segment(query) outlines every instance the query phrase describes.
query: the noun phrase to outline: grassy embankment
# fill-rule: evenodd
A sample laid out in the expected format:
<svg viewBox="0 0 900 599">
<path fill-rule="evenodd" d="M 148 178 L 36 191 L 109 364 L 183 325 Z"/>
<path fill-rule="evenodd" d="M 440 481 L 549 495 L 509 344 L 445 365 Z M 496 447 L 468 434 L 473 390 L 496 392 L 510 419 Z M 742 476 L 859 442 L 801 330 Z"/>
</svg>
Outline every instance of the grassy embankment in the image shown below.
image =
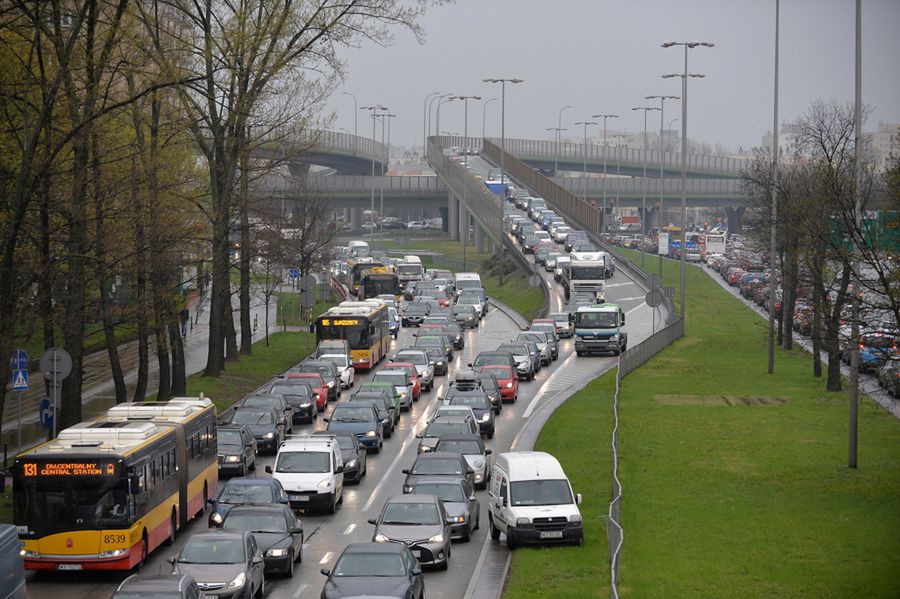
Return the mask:
<svg viewBox="0 0 900 599">
<path fill-rule="evenodd" d="M 870 400 L 861 399 L 859 422 L 859 469 L 847 469 L 848 393 L 824 393 L 824 381 L 811 376 L 811 357 L 803 351 L 777 352 L 775 375 L 766 375 L 766 323 L 725 292 L 696 267 L 688 268 L 687 336 L 625 379 L 621 390 L 620 439 L 625 540 L 619 587 L 621 597 L 900 597 L 900 551 L 900 467 L 896 448 L 900 446 L 900 422 Z M 609 576 L 604 516 L 610 496 L 610 427 L 613 380 L 611 372 L 572 398 L 551 418 L 536 446 L 561 458 L 576 490 L 585 494 L 583 513 L 588 529 L 583 547 L 528 549 L 516 551 L 505 596 L 608 597 Z M 678 263 L 664 261 L 665 283 L 677 285 Z"/>
</svg>

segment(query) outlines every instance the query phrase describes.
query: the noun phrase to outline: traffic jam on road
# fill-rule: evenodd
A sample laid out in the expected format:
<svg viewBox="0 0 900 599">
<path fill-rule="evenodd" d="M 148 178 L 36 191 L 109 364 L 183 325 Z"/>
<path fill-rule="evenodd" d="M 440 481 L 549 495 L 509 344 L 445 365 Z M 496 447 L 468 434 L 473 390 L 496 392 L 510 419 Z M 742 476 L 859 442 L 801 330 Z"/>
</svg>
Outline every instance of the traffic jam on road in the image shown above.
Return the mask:
<svg viewBox="0 0 900 599">
<path fill-rule="evenodd" d="M 358 240 L 335 250 L 335 273 L 353 296 L 315 319 L 317 348 L 308 358 L 272 380 L 215 419 L 211 401 L 202 397 L 116 406 L 102 419 L 62 431 L 58 439 L 17 458 L 15 514 L 28 570 L 57 570 L 57 575 L 29 579 L 29 591 L 37 598 L 61 592 L 73 597 L 209 596 L 224 599 L 250 597 L 424 597 L 463 597 L 484 545 L 505 539 L 505 545 L 582 543 L 581 495 L 574 491 L 557 459 L 541 452 L 511 451 L 517 433 L 545 395 L 597 376 L 627 347 L 626 314 L 642 307 L 638 286 L 617 272 L 612 257 L 559 217 L 542 200 L 512 189 L 503 209 L 506 230 L 542 270 L 542 282 L 551 289 L 550 312 L 524 329 L 488 297 L 478 274 L 424 268 L 418 256 L 387 257 Z M 86 571 L 143 567 L 145 572 L 115 581 L 87 576 Z M 577 360 L 589 354 L 605 354 L 608 360 Z M 613 301 L 617 296 L 634 305 L 630 310 Z"/>
</svg>

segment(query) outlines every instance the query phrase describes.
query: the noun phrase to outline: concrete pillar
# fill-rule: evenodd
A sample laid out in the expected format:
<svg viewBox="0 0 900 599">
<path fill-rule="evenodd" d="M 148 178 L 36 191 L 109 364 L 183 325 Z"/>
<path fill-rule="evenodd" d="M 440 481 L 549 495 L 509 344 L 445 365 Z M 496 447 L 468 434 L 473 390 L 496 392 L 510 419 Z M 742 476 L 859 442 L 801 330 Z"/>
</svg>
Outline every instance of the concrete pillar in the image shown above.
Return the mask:
<svg viewBox="0 0 900 599">
<path fill-rule="evenodd" d="M 742 232 L 742 221 L 746 208 L 744 207 L 731 207 L 726 209 L 726 222 L 729 235 Z"/>
<path fill-rule="evenodd" d="M 357 231 L 362 229 L 362 207 L 353 207 L 350 209 L 351 219 L 350 217 L 351 227 L 352 230 Z"/>
<path fill-rule="evenodd" d="M 464 203 L 460 201 L 457 201 L 458 205 L 458 219 L 459 235 L 458 239 L 464 243 L 468 243 L 469 241 L 468 237 L 469 219 L 468 211 Z"/>
<path fill-rule="evenodd" d="M 484 246 L 485 236 L 483 230 L 480 225 L 476 222 L 474 229 L 475 252 L 480 253 L 484 253 Z"/>
<path fill-rule="evenodd" d="M 448 233 L 449 229 L 449 207 L 438 207 L 438 213 L 441 220 L 441 229 L 443 233 Z"/>
<path fill-rule="evenodd" d="M 459 218 L 460 214 L 459 203 L 458 199 L 450 192 L 448 195 L 448 217 L 447 221 L 449 235 L 451 240 L 460 240 L 460 235 Z"/>
</svg>

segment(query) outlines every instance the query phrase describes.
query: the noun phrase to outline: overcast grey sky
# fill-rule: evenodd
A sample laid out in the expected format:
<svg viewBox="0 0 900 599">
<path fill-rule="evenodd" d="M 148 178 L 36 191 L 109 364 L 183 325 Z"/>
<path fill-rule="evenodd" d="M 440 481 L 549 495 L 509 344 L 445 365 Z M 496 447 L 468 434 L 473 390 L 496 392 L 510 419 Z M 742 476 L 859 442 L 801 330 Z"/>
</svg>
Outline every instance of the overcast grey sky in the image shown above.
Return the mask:
<svg viewBox="0 0 900 599">
<path fill-rule="evenodd" d="M 629 132 L 643 131 L 643 114 L 629 108 L 647 104 L 643 96 L 657 94 L 681 95 L 680 79 L 661 79 L 662 74 L 683 71 L 683 49 L 659 47 L 662 41 L 711 40 L 717 47 L 690 50 L 689 71 L 707 75 L 689 82 L 689 137 L 712 144 L 720 143 L 731 149 L 754 147 L 772 126 L 775 0 L 457 0 L 455 4 L 430 8 L 422 21 L 428 39 L 420 46 L 409 32 L 400 31 L 391 47 L 368 46 L 343 51 L 349 73 L 327 105 L 336 115 L 333 128 L 354 129 L 353 100 L 340 91 L 355 93 L 361 105 L 384 104 L 399 116 L 392 121 L 391 136 L 394 144 L 421 144 L 424 96 L 434 91 L 499 98 L 500 86 L 481 83 L 485 77 L 518 77 L 526 82 L 506 87 L 506 136 L 550 139 L 560 107 L 571 103 L 562 120 L 568 136 L 580 137 L 582 129 L 571 124 L 597 113 L 621 114 L 618 126 Z M 816 98 L 853 102 L 854 0 L 781 0 L 780 121 L 792 121 Z M 879 121 L 900 123 L 900 0 L 863 0 L 863 102 L 875 109 L 866 129 L 873 129 Z M 441 129 L 463 133 L 463 103 L 446 103 L 441 110 Z M 500 101 L 487 108 L 487 136 L 500 136 Z M 482 123 L 481 103 L 469 101 L 469 135 L 480 135 Z M 371 136 L 371 122 L 364 113 L 359 114 L 359 134 Z M 666 121 L 681 115 L 679 102 L 666 102 Z M 649 129 L 659 129 L 658 113 L 650 113 Z"/>
</svg>

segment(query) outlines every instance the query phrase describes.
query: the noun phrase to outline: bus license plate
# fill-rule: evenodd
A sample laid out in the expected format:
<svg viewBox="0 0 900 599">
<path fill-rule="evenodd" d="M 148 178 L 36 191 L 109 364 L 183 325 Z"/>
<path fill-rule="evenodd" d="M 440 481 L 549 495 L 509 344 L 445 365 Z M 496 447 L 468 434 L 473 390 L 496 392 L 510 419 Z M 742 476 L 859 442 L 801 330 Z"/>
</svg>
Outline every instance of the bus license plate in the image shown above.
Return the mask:
<svg viewBox="0 0 900 599">
<path fill-rule="evenodd" d="M 563 531 L 545 531 L 540 533 L 540 539 L 559 539 L 563 538 Z"/>
<path fill-rule="evenodd" d="M 59 570 L 78 571 L 82 570 L 82 564 L 58 564 L 57 569 Z"/>
</svg>

